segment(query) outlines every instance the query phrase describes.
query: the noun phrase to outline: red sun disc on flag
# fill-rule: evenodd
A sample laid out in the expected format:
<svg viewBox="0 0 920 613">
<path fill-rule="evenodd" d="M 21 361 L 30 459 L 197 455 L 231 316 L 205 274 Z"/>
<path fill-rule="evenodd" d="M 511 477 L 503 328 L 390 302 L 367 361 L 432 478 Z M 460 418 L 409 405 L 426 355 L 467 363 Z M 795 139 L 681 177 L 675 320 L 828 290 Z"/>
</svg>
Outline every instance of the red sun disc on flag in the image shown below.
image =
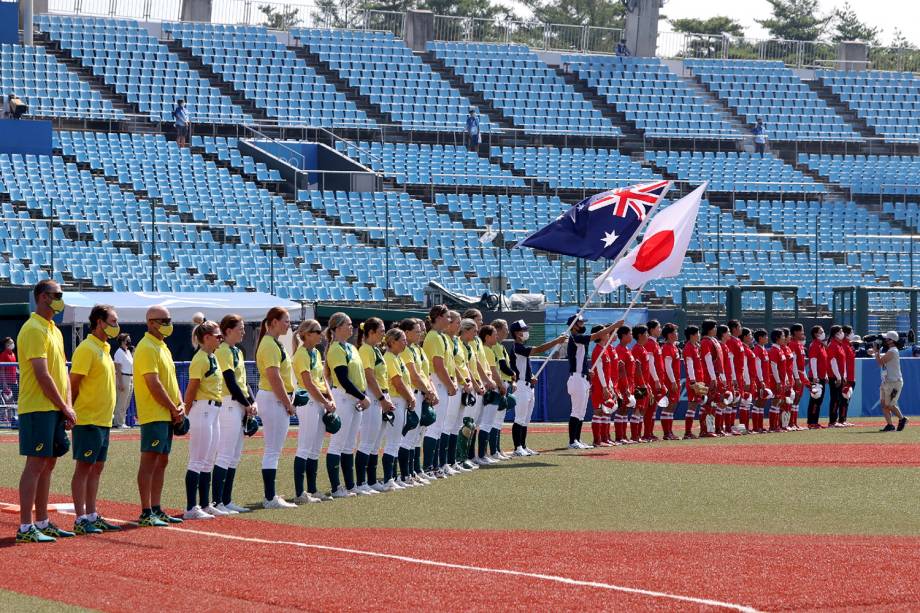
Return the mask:
<svg viewBox="0 0 920 613">
<path fill-rule="evenodd" d="M 632 267 L 641 272 L 648 272 L 666 260 L 671 254 L 673 250 L 675 242 L 674 234 L 672 230 L 663 230 L 644 240 L 639 249 Z"/>
</svg>

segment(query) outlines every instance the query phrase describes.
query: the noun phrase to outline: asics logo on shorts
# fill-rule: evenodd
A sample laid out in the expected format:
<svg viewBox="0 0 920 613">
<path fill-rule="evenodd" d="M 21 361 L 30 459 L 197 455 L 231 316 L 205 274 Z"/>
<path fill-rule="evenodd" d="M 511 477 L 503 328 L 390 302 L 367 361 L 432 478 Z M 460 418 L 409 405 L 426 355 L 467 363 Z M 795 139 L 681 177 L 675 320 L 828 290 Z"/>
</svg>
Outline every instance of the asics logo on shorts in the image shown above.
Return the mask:
<svg viewBox="0 0 920 613">
<path fill-rule="evenodd" d="M 156 439 L 151 442 L 151 446 L 153 447 L 157 447 L 159 445 L 160 441 L 157 439 Z"/>
<path fill-rule="evenodd" d="M 92 450 L 88 450 L 83 453 L 84 458 L 85 457 L 89 457 L 93 455 L 93 451 Z"/>
<path fill-rule="evenodd" d="M 35 451 L 40 451 L 43 449 L 44 445 L 43 443 L 39 443 L 35 448 Z"/>
</svg>

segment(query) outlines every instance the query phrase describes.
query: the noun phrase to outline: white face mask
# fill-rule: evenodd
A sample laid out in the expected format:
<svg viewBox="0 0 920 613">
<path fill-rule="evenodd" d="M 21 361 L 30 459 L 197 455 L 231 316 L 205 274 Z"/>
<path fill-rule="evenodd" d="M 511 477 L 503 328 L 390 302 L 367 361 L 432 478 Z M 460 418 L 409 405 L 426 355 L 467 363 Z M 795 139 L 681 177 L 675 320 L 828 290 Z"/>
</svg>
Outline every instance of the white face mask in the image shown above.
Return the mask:
<svg viewBox="0 0 920 613">
<path fill-rule="evenodd" d="M 527 341 L 529 338 L 529 331 L 526 331 L 526 330 L 521 333 L 521 337 L 523 341 Z"/>
<path fill-rule="evenodd" d="M 820 341 L 824 341 L 826 337 L 825 333 L 821 332 L 816 337 L 817 340 Z"/>
<path fill-rule="evenodd" d="M 842 331 L 835 334 L 835 339 L 838 340 L 843 340 L 844 336 L 844 334 Z"/>
<path fill-rule="evenodd" d="M 848 340 L 853 341 L 855 338 L 855 334 L 851 333 L 847 336 L 847 338 Z"/>
</svg>

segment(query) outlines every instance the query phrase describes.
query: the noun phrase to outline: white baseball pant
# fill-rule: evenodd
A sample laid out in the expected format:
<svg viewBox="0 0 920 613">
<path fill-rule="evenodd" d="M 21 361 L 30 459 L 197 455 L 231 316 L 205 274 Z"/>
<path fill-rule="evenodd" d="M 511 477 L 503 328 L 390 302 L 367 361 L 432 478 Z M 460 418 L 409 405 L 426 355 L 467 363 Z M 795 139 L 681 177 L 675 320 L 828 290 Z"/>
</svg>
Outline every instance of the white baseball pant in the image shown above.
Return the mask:
<svg viewBox="0 0 920 613">
<path fill-rule="evenodd" d="M 475 394 L 476 402 L 473 406 L 463 407 L 461 419 L 461 426 L 462 424 L 462 418 L 471 417 L 477 425 L 480 425 L 483 409 L 483 398 L 480 394 Z"/>
<path fill-rule="evenodd" d="M 322 420 L 325 410 L 320 404 L 311 399 L 306 405 L 301 406 L 296 409 L 299 423 L 296 456 L 302 459 L 318 460 L 325 433 L 325 427 Z"/>
<path fill-rule="evenodd" d="M 331 393 L 336 406 L 336 411 L 341 421 L 341 427 L 339 431 L 332 435 L 327 452 L 329 454 L 352 454 L 355 448 L 357 436 L 361 425 L 362 417 L 364 412 L 358 411 L 355 407 L 357 399 L 340 388 L 332 388 Z"/>
<path fill-rule="evenodd" d="M 435 408 L 436 418 L 434 423 L 428 426 L 424 435 L 427 438 L 440 439 L 441 434 L 447 431 L 445 426 L 450 410 L 451 397 L 448 397 L 447 388 L 437 375 L 432 375 L 432 382 L 440 403 Z"/>
<path fill-rule="evenodd" d="M 525 427 L 529 425 L 534 407 L 535 399 L 534 389 L 528 383 L 520 383 L 513 395 L 516 401 L 514 423 Z"/>
<path fill-rule="evenodd" d="M 571 416 L 580 420 L 584 420 L 586 416 L 590 389 L 590 384 L 587 378 L 578 373 L 574 373 L 569 376 L 567 383 L 567 390 L 570 396 L 571 402 Z"/>
<path fill-rule="evenodd" d="M 243 443 L 243 432 L 242 421 L 245 410 L 240 404 L 229 396 L 225 396 L 222 401 L 222 406 L 218 414 L 219 441 L 215 463 L 218 467 L 227 468 L 236 468 L 241 458 Z"/>
<path fill-rule="evenodd" d="M 263 428 L 264 445 L 261 469 L 277 469 L 280 458 L 290 424 L 290 418 L 281 402 L 277 399 L 273 391 L 259 390 L 256 397 Z"/>
<path fill-rule="evenodd" d="M 425 427 L 420 425 L 411 430 L 405 435 L 401 437 L 400 448 L 407 449 L 414 449 L 419 445 L 424 433 Z M 424 397 L 421 392 L 415 392 L 415 407 L 417 412 L 420 412 Z"/>
<path fill-rule="evenodd" d="M 217 422 L 220 408 L 205 400 L 195 400 L 188 415 L 190 424 L 189 437 L 189 447 L 188 470 L 199 473 L 206 473 L 212 470 L 220 435 Z"/>
<path fill-rule="evenodd" d="M 379 453 L 384 423 L 382 417 L 382 408 L 380 402 L 373 398 L 368 409 L 364 411 L 359 432 L 359 443 L 358 450 L 367 455 L 375 455 Z"/>
<path fill-rule="evenodd" d="M 380 443 L 384 445 L 384 453 L 396 457 L 400 448 L 403 437 L 402 432 L 405 423 L 408 403 L 402 397 L 397 397 L 391 400 L 395 406 L 393 423 L 383 423 L 381 430 L 381 439 Z"/>
</svg>

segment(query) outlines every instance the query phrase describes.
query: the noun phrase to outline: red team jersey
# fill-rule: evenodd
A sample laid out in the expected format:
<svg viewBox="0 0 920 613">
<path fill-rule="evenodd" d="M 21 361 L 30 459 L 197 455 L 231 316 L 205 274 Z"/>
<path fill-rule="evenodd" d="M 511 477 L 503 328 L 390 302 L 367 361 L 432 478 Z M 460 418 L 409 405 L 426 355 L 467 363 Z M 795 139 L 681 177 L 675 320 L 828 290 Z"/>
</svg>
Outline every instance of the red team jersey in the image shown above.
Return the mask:
<svg viewBox="0 0 920 613">
<path fill-rule="evenodd" d="M 828 379 L 828 360 L 827 349 L 822 341 L 813 340 L 809 347 L 808 355 L 809 367 L 812 378 L 822 381 Z"/>
<path fill-rule="evenodd" d="M 806 352 L 804 344 L 800 341 L 792 339 L 789 344 L 795 359 L 795 363 L 796 377 L 800 384 L 806 381 L 805 373 L 806 365 Z"/>
<path fill-rule="evenodd" d="M 787 384 L 795 385 L 798 380 L 798 376 L 796 372 L 795 357 L 793 350 L 788 344 L 782 347 L 783 352 L 786 358 L 785 364 L 786 370 Z"/>
<path fill-rule="evenodd" d="M 632 346 L 632 354 L 636 361 L 635 370 L 635 387 L 646 386 L 650 381 L 650 375 L 646 375 L 648 368 L 648 353 L 644 347 L 637 343 Z"/>
<path fill-rule="evenodd" d="M 847 376 L 845 380 L 850 381 L 855 380 L 855 351 L 852 346 L 852 345 L 847 339 L 841 342 L 846 358 L 846 368 Z"/>
<path fill-rule="evenodd" d="M 772 389 L 775 395 L 781 386 L 785 385 L 787 376 L 786 359 L 786 355 L 782 348 L 778 345 L 772 345 L 768 351 L 770 367 L 770 372 L 772 380 Z"/>
<path fill-rule="evenodd" d="M 773 388 L 773 380 L 769 357 L 767 351 L 763 345 L 755 344 L 752 350 L 756 361 L 754 367 L 752 374 L 757 382 L 767 387 Z M 760 367 L 760 376 L 758 377 L 757 363 Z"/>
<path fill-rule="evenodd" d="M 749 392 L 753 394 L 757 385 L 756 368 L 755 364 L 756 358 L 753 348 L 742 344 L 744 359 L 744 368 L 742 371 L 741 385 Z"/>
<path fill-rule="evenodd" d="M 648 355 L 653 356 L 657 377 L 663 386 L 666 384 L 667 378 L 665 371 L 662 349 L 656 338 L 649 337 L 645 343 L 644 347 Z M 650 369 L 646 379 L 649 384 L 653 383 L 655 379 L 651 375 Z"/>
<path fill-rule="evenodd" d="M 670 402 L 674 403 L 678 402 L 680 390 L 679 390 L 681 362 L 680 352 L 676 343 L 666 343 L 661 349 L 662 369 L 660 372 L 662 383 L 668 391 L 667 395 Z"/>
<path fill-rule="evenodd" d="M 838 373 L 844 381 L 848 380 L 847 361 L 847 355 L 842 343 L 833 339 L 827 347 L 828 371 L 828 377 L 835 377 L 832 365 L 835 361 L 837 367 Z"/>
<path fill-rule="evenodd" d="M 605 388 L 612 388 L 616 380 L 615 370 L 615 359 L 612 347 L 607 347 L 605 351 L 601 344 L 597 344 L 592 352 L 591 358 L 593 370 L 592 368 L 590 383 L 591 387 L 591 399 L 592 405 L 595 409 L 599 409 L 604 401 L 604 397 L 603 392 Z M 599 358 L 602 364 L 593 367 Z"/>
<path fill-rule="evenodd" d="M 689 402 L 695 402 L 701 399 L 690 387 L 695 383 L 705 381 L 704 374 L 704 369 L 699 346 L 689 342 L 685 344 L 683 352 L 687 375 L 686 382 L 687 393 Z"/>
<path fill-rule="evenodd" d="M 621 344 L 616 347 L 616 356 L 619 363 L 623 365 L 625 376 L 618 377 L 618 390 L 624 394 L 635 392 L 635 359 L 629 349 Z"/>
<path fill-rule="evenodd" d="M 722 343 L 720 340 L 717 344 L 720 346 L 722 353 L 722 360 L 723 372 L 726 376 L 726 380 L 730 388 L 733 387 L 733 383 L 735 379 L 734 370 L 734 358 L 727 345 L 727 343 Z"/>
<path fill-rule="evenodd" d="M 714 381 L 719 379 L 719 375 L 722 371 L 723 364 L 721 348 L 717 340 L 712 337 L 706 336 L 701 339 L 700 346 L 700 357 L 703 365 L 702 372 L 702 380 L 708 385 Z M 715 375 L 711 374 L 707 364 L 707 357 L 710 358 Z"/>
<path fill-rule="evenodd" d="M 746 362 L 745 348 L 743 343 L 738 337 L 730 336 L 726 343 L 727 348 L 733 359 L 734 375 L 736 385 L 739 389 L 745 385 L 743 374 Z"/>
</svg>

